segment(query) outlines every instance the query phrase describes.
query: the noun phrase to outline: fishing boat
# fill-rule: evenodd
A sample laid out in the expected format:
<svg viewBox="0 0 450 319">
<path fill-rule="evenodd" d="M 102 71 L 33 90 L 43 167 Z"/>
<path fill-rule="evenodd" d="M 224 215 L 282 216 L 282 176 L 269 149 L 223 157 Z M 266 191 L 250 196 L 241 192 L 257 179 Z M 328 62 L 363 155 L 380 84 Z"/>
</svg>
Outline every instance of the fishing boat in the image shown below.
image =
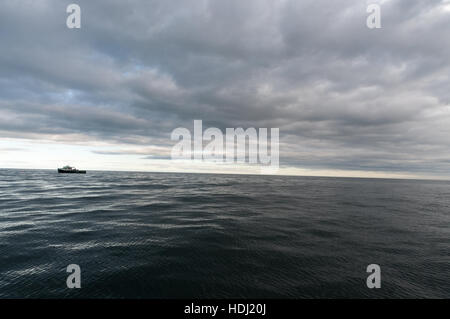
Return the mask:
<svg viewBox="0 0 450 319">
<path fill-rule="evenodd" d="M 86 171 L 84 170 L 79 170 L 74 167 L 69 166 L 67 165 L 62 168 L 58 168 L 58 173 L 62 173 L 77 174 L 86 174 Z"/>
</svg>

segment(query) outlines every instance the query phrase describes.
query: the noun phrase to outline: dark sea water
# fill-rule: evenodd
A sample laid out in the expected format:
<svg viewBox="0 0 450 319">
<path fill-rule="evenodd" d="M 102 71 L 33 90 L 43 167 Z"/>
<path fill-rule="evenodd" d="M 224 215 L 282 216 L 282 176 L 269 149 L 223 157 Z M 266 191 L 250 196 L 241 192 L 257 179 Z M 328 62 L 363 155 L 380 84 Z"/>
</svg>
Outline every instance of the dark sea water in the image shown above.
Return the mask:
<svg viewBox="0 0 450 319">
<path fill-rule="evenodd" d="M 86 175 L 58 175 L 56 171 L 0 170 L 0 298 L 104 298 L 114 297 L 135 298 L 357 298 L 450 298 L 450 182 L 361 179 L 144 173 L 106 172 L 90 172 Z M 366 285 L 366 266 L 373 263 L 381 265 L 382 289 L 368 289 Z M 78 264 L 81 268 L 81 289 L 68 289 L 66 284 L 68 264 Z"/>
</svg>

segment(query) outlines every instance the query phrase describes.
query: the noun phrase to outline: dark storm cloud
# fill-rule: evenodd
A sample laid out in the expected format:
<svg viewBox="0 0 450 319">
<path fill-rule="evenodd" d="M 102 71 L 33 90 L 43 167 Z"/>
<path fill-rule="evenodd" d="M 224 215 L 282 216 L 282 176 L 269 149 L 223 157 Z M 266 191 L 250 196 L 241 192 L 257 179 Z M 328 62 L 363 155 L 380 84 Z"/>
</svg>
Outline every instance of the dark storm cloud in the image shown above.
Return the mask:
<svg viewBox="0 0 450 319">
<path fill-rule="evenodd" d="M 400 0 L 382 1 L 382 29 L 372 31 L 366 27 L 366 3 L 362 1 L 285 0 L 217 1 L 210 0 L 154 1 L 77 1 L 82 10 L 82 26 L 80 30 L 68 30 L 65 25 L 67 1 L 5 1 L 0 12 L 0 131 L 3 136 L 26 136 L 82 134 L 111 142 L 171 146 L 170 132 L 179 125 L 191 128 L 193 119 L 203 119 L 204 126 L 229 127 L 279 127 L 281 138 L 281 164 L 304 167 L 423 172 L 440 174 L 449 169 L 450 97 L 449 89 L 450 15 L 448 0 Z"/>
</svg>

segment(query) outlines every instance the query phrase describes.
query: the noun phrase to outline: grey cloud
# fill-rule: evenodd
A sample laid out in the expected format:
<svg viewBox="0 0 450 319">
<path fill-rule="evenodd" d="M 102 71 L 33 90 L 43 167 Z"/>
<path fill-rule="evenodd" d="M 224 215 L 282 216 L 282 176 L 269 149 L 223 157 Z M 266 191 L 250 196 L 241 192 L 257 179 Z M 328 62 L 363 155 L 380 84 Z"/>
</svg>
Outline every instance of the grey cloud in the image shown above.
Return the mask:
<svg viewBox="0 0 450 319">
<path fill-rule="evenodd" d="M 401 171 L 440 174 L 448 169 L 450 113 L 449 100 L 450 13 L 440 10 L 445 3 L 439 0 L 393 0 L 382 3 L 382 30 L 370 30 L 365 27 L 366 13 L 365 2 L 353 0 L 327 1 L 322 0 L 182 1 L 77 1 L 82 9 L 82 29 L 70 30 L 65 27 L 67 1 L 44 0 L 26 2 L 6 1 L 0 13 L 0 115 L 0 131 L 3 136 L 27 136 L 81 134 L 117 143 L 171 147 L 170 132 L 179 125 L 191 128 L 193 119 L 204 119 L 204 127 L 279 127 L 282 144 L 280 158 L 283 165 L 308 167 Z"/>
</svg>

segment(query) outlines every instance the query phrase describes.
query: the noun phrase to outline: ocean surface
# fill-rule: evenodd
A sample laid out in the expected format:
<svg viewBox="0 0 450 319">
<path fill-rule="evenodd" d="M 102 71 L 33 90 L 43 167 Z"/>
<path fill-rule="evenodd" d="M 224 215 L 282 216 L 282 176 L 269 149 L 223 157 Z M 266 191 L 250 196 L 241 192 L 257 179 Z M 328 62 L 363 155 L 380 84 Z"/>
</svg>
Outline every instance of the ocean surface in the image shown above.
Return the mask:
<svg viewBox="0 0 450 319">
<path fill-rule="evenodd" d="M 108 172 L 90 172 L 86 175 L 66 175 L 47 170 L 0 170 L 0 298 L 326 298 L 450 298 L 450 182 L 435 181 L 258 176 Z M 369 289 L 366 285 L 368 264 L 378 264 L 381 268 L 381 289 Z M 77 263 L 81 269 L 81 289 L 68 289 L 66 266 Z"/>
</svg>

